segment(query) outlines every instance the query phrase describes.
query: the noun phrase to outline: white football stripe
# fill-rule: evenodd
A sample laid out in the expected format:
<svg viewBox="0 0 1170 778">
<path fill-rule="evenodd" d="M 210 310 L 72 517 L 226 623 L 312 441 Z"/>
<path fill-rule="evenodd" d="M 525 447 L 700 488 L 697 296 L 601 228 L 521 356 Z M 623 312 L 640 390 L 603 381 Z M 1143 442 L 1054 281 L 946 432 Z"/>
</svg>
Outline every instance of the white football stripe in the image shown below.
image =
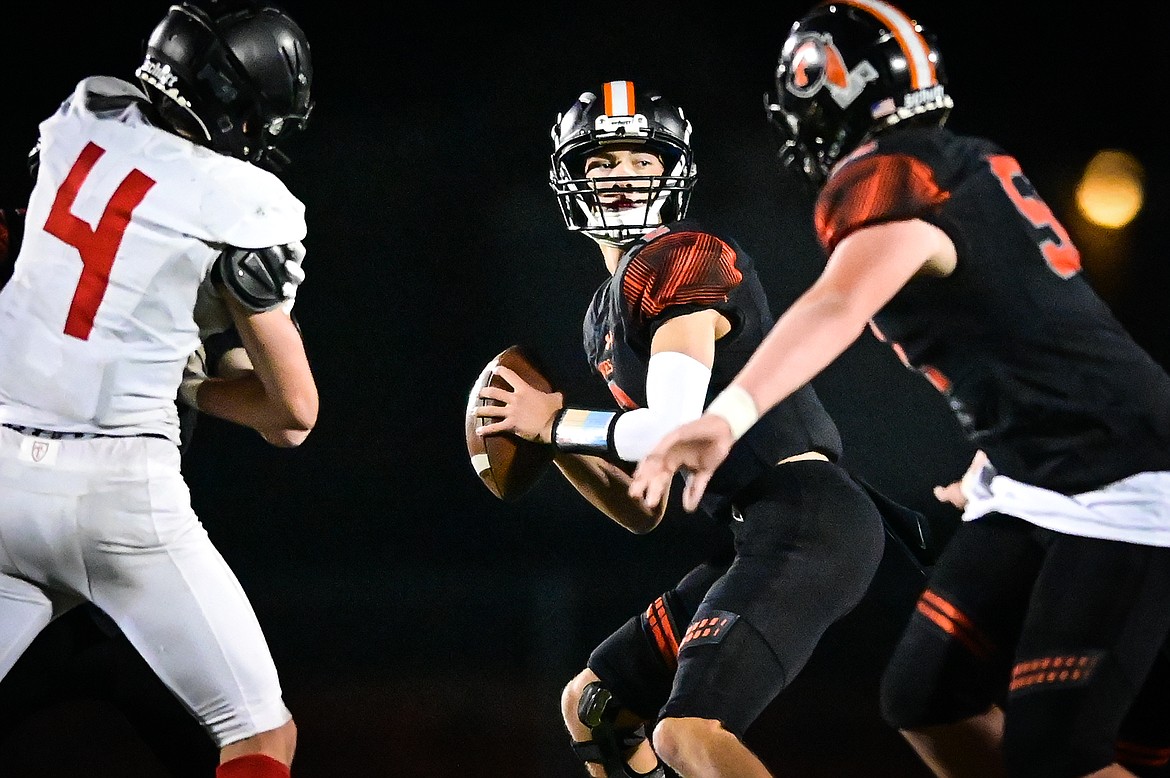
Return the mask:
<svg viewBox="0 0 1170 778">
<path fill-rule="evenodd" d="M 607 84 L 607 96 L 609 100 L 607 107 L 607 113 L 611 116 L 621 116 L 632 115 L 634 99 L 630 89 L 632 85 L 629 81 L 614 81 Z"/>
<path fill-rule="evenodd" d="M 924 39 L 916 30 L 913 21 L 898 9 L 880 0 L 843 0 L 846 4 L 855 6 L 869 12 L 892 31 L 907 57 L 911 74 L 911 84 L 914 89 L 919 89 L 934 85 L 936 80 L 933 66 L 929 59 L 929 49 Z"/>
</svg>

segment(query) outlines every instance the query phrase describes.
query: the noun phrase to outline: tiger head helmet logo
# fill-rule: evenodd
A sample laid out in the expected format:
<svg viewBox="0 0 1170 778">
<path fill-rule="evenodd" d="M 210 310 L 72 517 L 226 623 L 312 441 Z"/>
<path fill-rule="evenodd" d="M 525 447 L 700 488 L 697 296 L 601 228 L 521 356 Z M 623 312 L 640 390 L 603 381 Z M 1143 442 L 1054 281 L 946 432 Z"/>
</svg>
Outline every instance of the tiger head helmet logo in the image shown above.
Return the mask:
<svg viewBox="0 0 1170 778">
<path fill-rule="evenodd" d="M 809 98 L 826 88 L 834 101 L 843 109 L 852 104 L 868 84 L 879 77 L 877 70 L 866 59 L 859 62 L 855 68 L 849 70 L 841 53 L 834 43 L 831 34 L 811 32 L 796 41 L 785 83 L 786 89 L 799 98 Z"/>
</svg>

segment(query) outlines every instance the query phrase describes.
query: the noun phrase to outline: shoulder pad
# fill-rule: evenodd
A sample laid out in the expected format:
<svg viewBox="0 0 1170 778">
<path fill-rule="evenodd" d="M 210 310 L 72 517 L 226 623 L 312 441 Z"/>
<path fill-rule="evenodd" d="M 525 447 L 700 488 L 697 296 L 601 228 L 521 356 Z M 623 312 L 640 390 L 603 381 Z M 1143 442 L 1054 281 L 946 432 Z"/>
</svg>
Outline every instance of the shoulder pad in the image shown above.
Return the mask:
<svg viewBox="0 0 1170 778">
<path fill-rule="evenodd" d="M 818 238 L 826 251 L 831 252 L 848 235 L 864 226 L 882 222 L 923 217 L 947 200 L 951 194 L 940 185 L 932 166 L 918 157 L 903 153 L 877 153 L 850 157 L 838 166 L 818 196 L 814 213 L 814 222 Z M 857 196 L 858 191 L 866 193 L 864 197 Z"/>
<path fill-rule="evenodd" d="M 199 213 L 207 231 L 215 241 L 234 246 L 253 248 L 303 241 L 306 237 L 305 208 L 302 202 L 291 193 L 279 178 L 267 171 L 243 161 L 212 153 L 200 158 L 203 179 L 213 182 L 206 190 L 199 207 Z"/>
<path fill-rule="evenodd" d="M 646 320 L 655 318 L 667 308 L 676 305 L 712 306 L 725 302 L 733 289 L 742 282 L 742 273 L 736 265 L 736 253 L 730 245 L 718 237 L 705 231 L 668 232 L 642 247 L 630 260 L 622 279 L 622 295 L 628 307 Z"/>
<path fill-rule="evenodd" d="M 98 115 L 121 112 L 128 106 L 134 104 L 142 105 L 148 103 L 147 96 L 139 88 L 128 82 L 114 77 L 96 76 L 84 79 L 78 87 L 83 96 L 86 110 Z"/>
</svg>

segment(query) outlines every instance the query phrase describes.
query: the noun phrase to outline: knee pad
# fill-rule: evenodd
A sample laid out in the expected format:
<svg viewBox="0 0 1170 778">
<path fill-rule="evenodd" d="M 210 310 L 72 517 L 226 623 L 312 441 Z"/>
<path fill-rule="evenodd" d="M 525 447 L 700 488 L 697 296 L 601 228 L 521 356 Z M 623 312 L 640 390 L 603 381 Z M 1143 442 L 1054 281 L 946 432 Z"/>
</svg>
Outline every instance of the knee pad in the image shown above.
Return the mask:
<svg viewBox="0 0 1170 778">
<path fill-rule="evenodd" d="M 571 746 L 578 757 L 583 761 L 601 764 L 609 778 L 664 778 L 664 770 L 661 765 L 649 774 L 635 774 L 627 766 L 625 756 L 646 740 L 644 724 L 634 728 L 616 726 L 616 719 L 623 707 L 599 681 L 593 681 L 584 687 L 578 703 L 577 718 L 590 729 L 592 740 L 583 742 L 572 742 Z"/>
</svg>

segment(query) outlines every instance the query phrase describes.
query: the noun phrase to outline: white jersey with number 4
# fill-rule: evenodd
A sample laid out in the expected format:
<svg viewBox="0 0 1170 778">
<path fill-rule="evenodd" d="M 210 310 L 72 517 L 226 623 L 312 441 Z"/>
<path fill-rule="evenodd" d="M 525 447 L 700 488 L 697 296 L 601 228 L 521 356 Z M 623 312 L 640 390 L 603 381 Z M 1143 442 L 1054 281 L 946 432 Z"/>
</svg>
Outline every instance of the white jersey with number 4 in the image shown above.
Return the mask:
<svg viewBox="0 0 1170 778">
<path fill-rule="evenodd" d="M 200 345 L 193 313 L 197 291 L 225 246 L 259 248 L 304 240 L 306 232 L 303 204 L 272 174 L 246 162 L 221 155 L 151 125 L 140 109 L 146 98 L 131 83 L 107 77 L 84 79 L 57 112 L 40 125 L 39 170 L 28 208 L 25 234 L 10 282 L 0 292 L 0 422 L 54 430 L 121 435 L 155 433 L 179 441 L 175 397 L 186 359 Z"/>
</svg>

